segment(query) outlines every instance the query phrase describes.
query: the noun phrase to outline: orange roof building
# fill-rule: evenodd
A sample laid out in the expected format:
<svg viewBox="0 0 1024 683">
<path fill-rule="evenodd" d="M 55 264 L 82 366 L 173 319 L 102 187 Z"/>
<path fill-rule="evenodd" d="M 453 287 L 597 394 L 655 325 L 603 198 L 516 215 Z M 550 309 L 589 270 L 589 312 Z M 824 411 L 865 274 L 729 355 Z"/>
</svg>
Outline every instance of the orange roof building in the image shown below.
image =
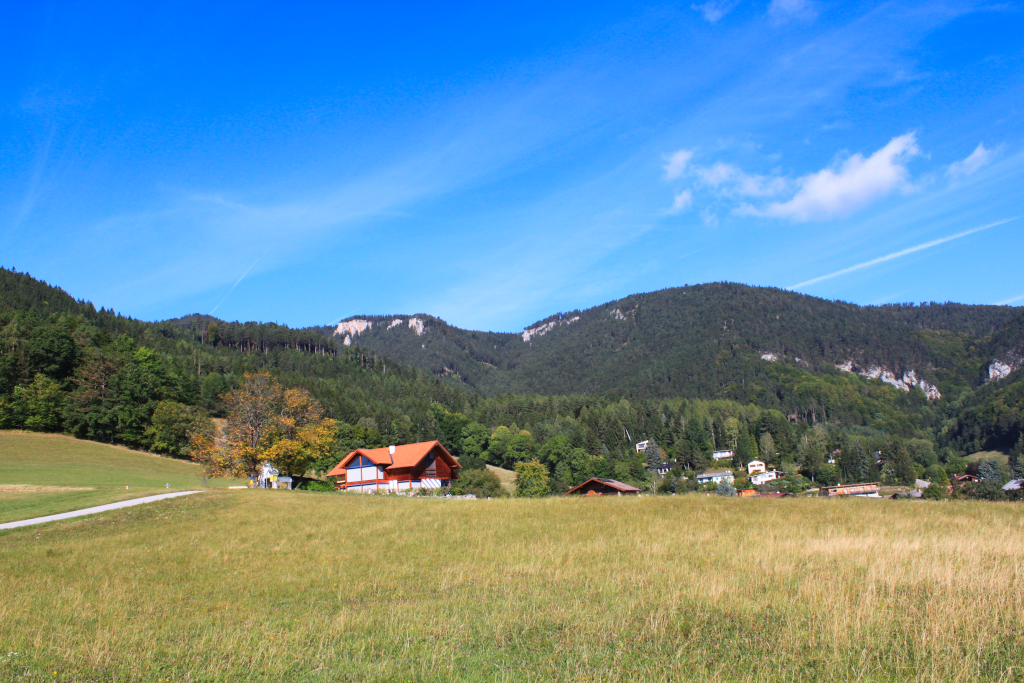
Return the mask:
<svg viewBox="0 0 1024 683">
<path fill-rule="evenodd" d="M 458 478 L 457 470 L 462 468 L 452 455 L 437 441 L 431 441 L 372 449 L 358 449 L 348 454 L 326 476 L 335 478 L 335 490 L 366 492 L 395 492 L 420 488 L 437 488 L 449 486 L 452 480 Z"/>
<path fill-rule="evenodd" d="M 821 488 L 819 492 L 821 496 L 831 497 L 848 495 L 864 497 L 879 497 L 880 484 L 877 482 L 869 483 L 843 484 Z"/>
</svg>

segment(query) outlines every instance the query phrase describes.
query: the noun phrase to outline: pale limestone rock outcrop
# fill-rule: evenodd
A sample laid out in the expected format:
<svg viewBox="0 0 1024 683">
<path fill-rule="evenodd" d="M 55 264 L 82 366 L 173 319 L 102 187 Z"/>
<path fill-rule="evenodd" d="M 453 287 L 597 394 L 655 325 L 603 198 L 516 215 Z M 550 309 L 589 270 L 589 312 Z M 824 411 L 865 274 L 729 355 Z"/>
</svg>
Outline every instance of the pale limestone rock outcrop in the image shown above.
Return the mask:
<svg viewBox="0 0 1024 683">
<path fill-rule="evenodd" d="M 524 342 L 529 342 L 531 338 L 542 336 L 556 327 L 563 324 L 571 324 L 579 320 L 581 316 L 574 316 L 571 318 L 559 319 L 530 328 L 523 330 L 522 337 Z"/>
<path fill-rule="evenodd" d="M 903 391 L 909 391 L 915 387 L 921 389 L 929 400 L 936 400 L 941 398 L 941 393 L 935 385 L 919 377 L 914 369 L 908 370 L 900 376 L 887 368 L 875 365 L 864 368 L 858 366 L 852 361 L 848 360 L 835 366 L 839 369 L 848 372 L 855 373 L 868 378 L 879 379 L 885 383 Z"/>
</svg>

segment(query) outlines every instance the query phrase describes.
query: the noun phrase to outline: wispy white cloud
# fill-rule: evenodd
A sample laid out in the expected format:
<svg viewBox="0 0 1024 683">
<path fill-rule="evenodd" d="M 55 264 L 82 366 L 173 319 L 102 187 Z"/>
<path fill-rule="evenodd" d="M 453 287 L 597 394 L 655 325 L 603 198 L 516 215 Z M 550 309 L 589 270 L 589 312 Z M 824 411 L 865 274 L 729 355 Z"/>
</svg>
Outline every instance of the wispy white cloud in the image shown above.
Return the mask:
<svg viewBox="0 0 1024 683">
<path fill-rule="evenodd" d="M 688 189 L 675 195 L 672 206 L 668 211 L 669 214 L 675 215 L 683 212 L 691 206 L 693 201 L 692 191 Z"/>
<path fill-rule="evenodd" d="M 791 19 L 798 19 L 809 20 L 814 19 L 817 15 L 817 10 L 811 0 L 772 0 L 769 6 L 768 13 L 775 20 L 781 22 Z"/>
<path fill-rule="evenodd" d="M 761 211 L 751 211 L 763 215 L 787 218 L 799 221 L 845 217 L 898 189 L 907 190 L 911 188 L 907 161 L 920 153 L 915 134 L 911 132 L 893 139 L 885 146 L 866 159 L 858 153 L 837 165 L 797 179 L 800 188 L 794 197 L 788 201 L 771 203 Z"/>
<path fill-rule="evenodd" d="M 954 180 L 971 175 L 991 161 L 992 155 L 992 150 L 986 149 L 981 142 L 976 149 L 967 157 L 964 160 L 952 163 L 947 168 L 947 175 Z"/>
<path fill-rule="evenodd" d="M 722 19 L 728 13 L 738 4 L 738 0 L 709 0 L 701 4 L 695 4 L 691 5 L 692 9 L 699 11 L 708 22 L 715 23 Z"/>
<path fill-rule="evenodd" d="M 719 191 L 722 196 L 761 197 L 768 197 L 775 196 L 786 190 L 789 185 L 789 180 L 779 176 L 754 175 L 748 174 L 735 166 L 721 162 L 717 162 L 710 167 L 694 167 L 694 172 L 703 183 Z"/>
<path fill-rule="evenodd" d="M 665 172 L 665 180 L 671 180 L 676 179 L 682 176 L 694 154 L 693 150 L 680 149 L 668 157 L 667 161 L 663 167 Z"/>
<path fill-rule="evenodd" d="M 703 222 L 705 226 L 713 228 L 719 226 L 719 219 L 716 213 L 709 207 L 705 207 L 700 214 Z"/>
<path fill-rule="evenodd" d="M 901 250 L 842 269 L 792 285 L 789 289 L 797 290 L 820 282 L 847 274 L 889 261 L 914 253 L 934 247 L 947 242 L 962 238 L 1015 220 L 1020 217 L 1013 217 L 988 224 Z"/>
<path fill-rule="evenodd" d="M 777 196 L 791 187 L 791 181 L 779 175 L 748 174 L 735 165 L 722 162 L 717 162 L 709 166 L 691 164 L 694 152 L 689 150 L 679 150 L 668 158 L 665 166 L 665 179 L 672 180 L 687 176 L 693 177 L 698 185 L 711 190 L 719 198 L 764 198 Z M 687 189 L 682 192 L 675 194 L 672 208 L 667 211 L 671 214 L 677 213 L 690 206 L 693 200 L 692 190 Z"/>
</svg>

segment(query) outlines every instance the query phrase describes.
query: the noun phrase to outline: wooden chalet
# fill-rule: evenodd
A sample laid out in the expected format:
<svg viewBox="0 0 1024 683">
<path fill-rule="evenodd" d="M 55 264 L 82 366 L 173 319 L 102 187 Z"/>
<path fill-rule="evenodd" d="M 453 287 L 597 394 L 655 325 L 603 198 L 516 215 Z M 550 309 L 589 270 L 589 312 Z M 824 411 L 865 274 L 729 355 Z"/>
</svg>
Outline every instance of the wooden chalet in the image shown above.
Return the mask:
<svg viewBox="0 0 1024 683">
<path fill-rule="evenodd" d="M 593 496 L 610 495 L 614 496 L 631 495 L 639 495 L 640 489 L 612 479 L 594 477 L 569 490 L 565 495 L 580 495 Z"/>
<path fill-rule="evenodd" d="M 421 488 L 437 488 L 449 486 L 452 480 L 458 478 L 457 471 L 461 467 L 452 455 L 437 441 L 431 441 L 372 449 L 358 449 L 350 453 L 326 475 L 335 479 L 335 489 L 362 492 L 396 492 Z"/>
<path fill-rule="evenodd" d="M 878 497 L 880 484 L 876 482 L 871 483 L 843 484 L 833 486 L 821 487 L 819 491 L 819 495 L 829 497 L 843 496 L 847 495 L 860 496 Z"/>
</svg>

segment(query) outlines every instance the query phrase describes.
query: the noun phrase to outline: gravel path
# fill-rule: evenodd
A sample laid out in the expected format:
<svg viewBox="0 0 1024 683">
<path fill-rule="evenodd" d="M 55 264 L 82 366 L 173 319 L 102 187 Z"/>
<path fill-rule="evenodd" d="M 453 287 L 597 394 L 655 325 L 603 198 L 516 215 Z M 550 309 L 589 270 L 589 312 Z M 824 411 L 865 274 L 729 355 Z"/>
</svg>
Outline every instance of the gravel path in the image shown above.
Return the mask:
<svg viewBox="0 0 1024 683">
<path fill-rule="evenodd" d="M 150 496 L 119 502 L 92 507 L 79 510 L 42 517 L 0 524 L 0 530 L 28 526 L 89 515 L 112 510 L 134 506 L 166 499 L 200 493 L 200 491 L 183 491 Z"/>
</svg>

